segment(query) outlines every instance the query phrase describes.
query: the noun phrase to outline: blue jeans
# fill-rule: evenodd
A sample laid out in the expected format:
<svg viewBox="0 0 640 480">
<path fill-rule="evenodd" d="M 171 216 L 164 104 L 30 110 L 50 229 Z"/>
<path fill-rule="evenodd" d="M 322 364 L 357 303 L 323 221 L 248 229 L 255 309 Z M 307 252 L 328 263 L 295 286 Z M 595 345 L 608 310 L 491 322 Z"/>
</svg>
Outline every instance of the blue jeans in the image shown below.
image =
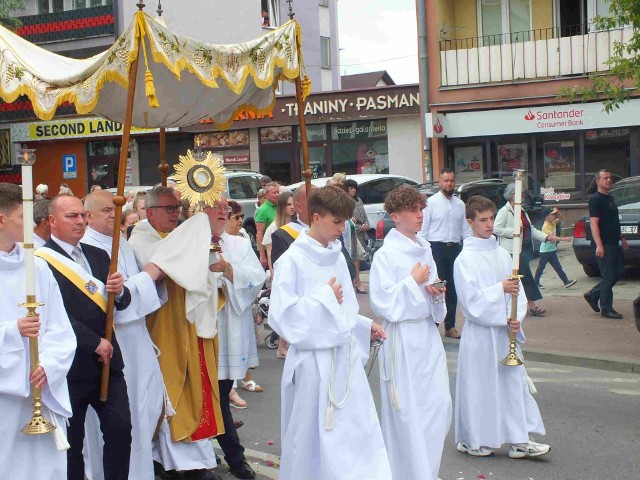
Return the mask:
<svg viewBox="0 0 640 480">
<path fill-rule="evenodd" d="M 567 276 L 563 270 L 557 255 L 557 250 L 548 252 L 540 252 L 540 258 L 539 263 L 535 275 L 535 283 L 538 284 L 540 283 L 540 279 L 548 262 L 551 265 L 565 285 L 570 281 Z"/>
<path fill-rule="evenodd" d="M 588 292 L 589 297 L 599 301 L 602 312 L 608 312 L 613 310 L 613 287 L 624 274 L 623 252 L 619 245 L 604 245 L 604 257 L 596 257 L 597 262 L 601 275 L 601 281 Z"/>
</svg>

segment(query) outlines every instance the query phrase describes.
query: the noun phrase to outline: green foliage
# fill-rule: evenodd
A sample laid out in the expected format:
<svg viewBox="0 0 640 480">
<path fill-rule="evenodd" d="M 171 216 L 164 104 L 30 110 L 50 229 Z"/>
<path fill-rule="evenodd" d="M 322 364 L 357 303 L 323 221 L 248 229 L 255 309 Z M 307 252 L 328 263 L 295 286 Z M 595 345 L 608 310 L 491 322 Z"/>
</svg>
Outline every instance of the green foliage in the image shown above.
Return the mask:
<svg viewBox="0 0 640 480">
<path fill-rule="evenodd" d="M 609 16 L 595 18 L 595 28 L 602 30 L 613 29 L 623 25 L 633 26 L 633 33 L 628 42 L 614 42 L 612 55 L 608 62 L 610 70 L 604 74 L 600 73 L 591 75 L 591 87 L 562 88 L 559 95 L 573 101 L 579 98 L 583 101 L 598 100 L 604 100 L 605 112 L 610 112 L 631 98 L 631 91 L 640 89 L 640 0 L 611 0 Z"/>
<path fill-rule="evenodd" d="M 16 30 L 22 23 L 19 18 L 14 15 L 14 12 L 23 10 L 25 8 L 25 4 L 24 0 L 0 0 L 0 24 L 5 27 L 11 30 Z"/>
</svg>

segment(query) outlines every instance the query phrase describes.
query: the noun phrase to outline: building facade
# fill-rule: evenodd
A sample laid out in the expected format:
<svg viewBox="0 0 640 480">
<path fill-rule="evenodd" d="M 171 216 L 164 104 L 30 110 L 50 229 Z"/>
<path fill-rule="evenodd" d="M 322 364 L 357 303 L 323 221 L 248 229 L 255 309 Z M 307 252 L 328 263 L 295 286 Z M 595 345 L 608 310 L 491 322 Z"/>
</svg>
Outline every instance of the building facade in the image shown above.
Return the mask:
<svg viewBox="0 0 640 480">
<path fill-rule="evenodd" d="M 632 34 L 632 27 L 624 26 L 610 30 L 599 30 L 593 20 L 596 15 L 607 15 L 609 5 L 607 0 L 425 0 L 427 11 L 435 12 L 427 18 L 428 88 L 431 128 L 427 128 L 432 144 L 434 173 L 446 166 L 455 169 L 460 179 L 471 180 L 486 177 L 511 178 L 514 167 L 527 170 L 527 188 L 548 203 L 565 206 L 571 218 L 583 212 L 589 197 L 595 191 L 594 174 L 602 168 L 609 168 L 617 178 L 639 174 L 640 118 L 637 114 L 640 99 L 635 99 L 607 115 L 602 102 L 572 104 L 558 95 L 562 87 L 590 86 L 589 75 L 606 72 L 616 42 L 626 42 Z"/>
<path fill-rule="evenodd" d="M 110 187 L 115 185 L 122 126 L 96 117 L 78 117 L 72 105 L 59 106 L 54 122 L 40 122 L 35 117 L 28 99 L 24 97 L 10 104 L 0 102 L 0 181 L 19 182 L 19 169 L 14 163 L 16 144 L 25 144 L 35 149 L 38 160 L 34 169 L 34 182 L 48 184 L 54 193 L 61 183 L 67 183 L 76 194 L 83 195 L 94 183 Z M 85 58 L 108 49 L 133 19 L 137 2 L 120 0 L 27 0 L 25 10 L 17 13 L 23 23 L 16 33 L 50 51 L 77 58 Z M 238 43 L 258 37 L 288 20 L 288 3 L 284 0 L 235 0 L 232 7 L 218 8 L 217 3 L 194 0 L 146 1 L 145 13 L 157 17 L 156 9 L 161 4 L 163 18 L 169 27 L 180 34 L 211 43 Z M 312 92 L 332 91 L 341 88 L 338 63 L 337 0 L 296 0 L 293 5 L 303 33 L 303 55 L 312 84 Z M 128 150 L 127 185 L 153 184 L 158 181 L 159 143 L 157 131 L 134 128 Z M 194 133 L 168 130 L 167 139 L 167 155 L 169 164 L 177 163 L 179 155 L 194 147 Z M 232 165 L 239 168 L 259 167 L 258 155 L 246 164 L 239 156 Z M 284 82 L 279 88 L 283 95 L 292 93 L 293 86 Z"/>
</svg>

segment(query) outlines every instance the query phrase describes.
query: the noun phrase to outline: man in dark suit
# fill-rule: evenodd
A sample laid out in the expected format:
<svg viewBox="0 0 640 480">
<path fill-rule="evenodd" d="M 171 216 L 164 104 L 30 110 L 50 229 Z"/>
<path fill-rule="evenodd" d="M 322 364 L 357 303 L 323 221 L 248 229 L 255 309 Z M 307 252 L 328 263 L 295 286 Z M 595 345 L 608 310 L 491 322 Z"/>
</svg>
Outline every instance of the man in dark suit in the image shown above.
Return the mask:
<svg viewBox="0 0 640 480">
<path fill-rule="evenodd" d="M 106 318 L 106 296 L 110 293 L 116 294 L 116 309 L 121 310 L 129 305 L 131 297 L 121 274 L 117 272 L 109 276 L 110 259 L 106 252 L 92 246 L 79 243 L 86 230 L 86 212 L 81 201 L 72 195 L 58 195 L 51 202 L 49 209 L 49 219 L 51 226 L 51 238 L 37 254 L 46 260 L 59 285 L 65 306 L 77 338 L 77 349 L 73 363 L 67 377 L 69 386 L 73 416 L 70 420 L 68 436 L 71 447 L 67 453 L 69 480 L 84 480 L 83 446 L 85 415 L 89 404 L 93 407 L 99 418 L 104 440 L 104 476 L 106 480 L 127 480 L 130 460 L 131 438 L 131 423 L 128 397 L 123 371 L 124 363 L 115 335 L 110 342 L 104 338 Z M 110 370 L 108 398 L 106 402 L 99 401 L 102 364 L 110 360 Z"/>
</svg>

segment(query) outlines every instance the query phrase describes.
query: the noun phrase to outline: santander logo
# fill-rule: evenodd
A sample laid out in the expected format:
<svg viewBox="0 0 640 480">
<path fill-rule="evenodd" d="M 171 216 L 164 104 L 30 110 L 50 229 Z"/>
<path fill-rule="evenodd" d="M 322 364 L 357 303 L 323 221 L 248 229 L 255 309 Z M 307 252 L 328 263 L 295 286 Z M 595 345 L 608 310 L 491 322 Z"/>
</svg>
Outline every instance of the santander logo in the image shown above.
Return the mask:
<svg viewBox="0 0 640 480">
<path fill-rule="evenodd" d="M 443 127 L 438 117 L 436 120 L 436 122 L 433 126 L 433 130 L 436 134 L 440 134 L 442 133 L 444 128 Z"/>
<path fill-rule="evenodd" d="M 529 112 L 524 116 L 525 120 L 530 121 L 534 120 L 535 118 L 534 114 L 533 114 L 530 109 Z"/>
</svg>

